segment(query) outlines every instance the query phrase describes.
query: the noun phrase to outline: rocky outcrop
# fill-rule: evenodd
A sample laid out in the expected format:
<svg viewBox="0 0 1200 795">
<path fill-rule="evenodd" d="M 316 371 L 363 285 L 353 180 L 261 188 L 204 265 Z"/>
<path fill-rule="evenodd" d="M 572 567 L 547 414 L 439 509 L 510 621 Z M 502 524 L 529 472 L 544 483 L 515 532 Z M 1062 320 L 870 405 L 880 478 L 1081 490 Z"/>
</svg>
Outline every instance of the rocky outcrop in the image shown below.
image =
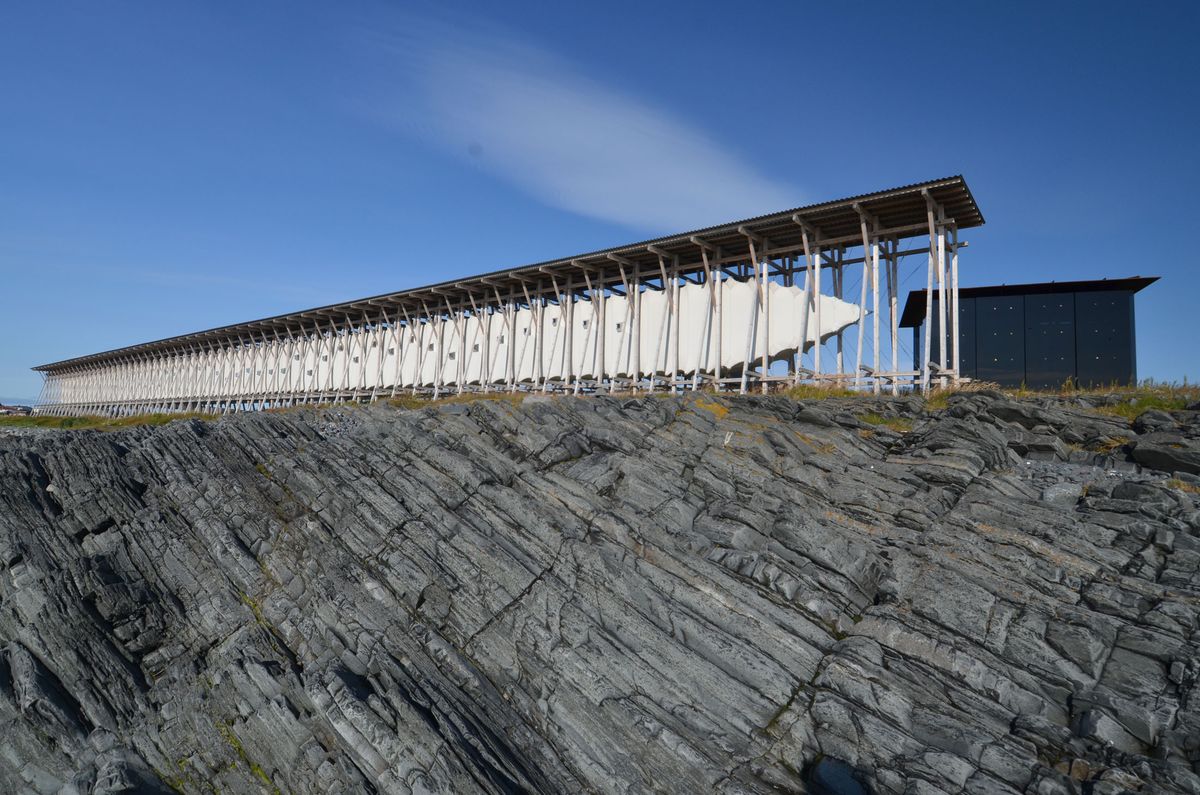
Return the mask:
<svg viewBox="0 0 1200 795">
<path fill-rule="evenodd" d="M 927 413 L 920 399 L 792 401 L 781 398 L 536 398 L 439 405 L 412 412 L 379 407 L 250 415 L 114 432 L 52 432 L 0 438 L 0 790 L 7 792 L 630 792 L 1035 793 L 1200 792 L 1200 712 L 1197 708 L 1200 524 L 1195 491 L 1200 429 L 1192 412 L 1145 414 L 1134 426 L 1064 400 L 1019 401 L 982 391 L 953 397 L 946 409 Z"/>
</svg>

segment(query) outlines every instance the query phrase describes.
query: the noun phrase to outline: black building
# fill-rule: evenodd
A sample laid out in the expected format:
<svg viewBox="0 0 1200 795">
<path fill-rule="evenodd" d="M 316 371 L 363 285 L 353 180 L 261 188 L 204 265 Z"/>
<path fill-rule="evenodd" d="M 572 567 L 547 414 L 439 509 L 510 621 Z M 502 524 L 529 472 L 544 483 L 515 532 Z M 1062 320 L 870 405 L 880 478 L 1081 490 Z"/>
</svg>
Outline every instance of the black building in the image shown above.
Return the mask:
<svg viewBox="0 0 1200 795">
<path fill-rule="evenodd" d="M 1134 294 L 1157 280 L 1158 276 L 1120 279 L 959 288 L 959 343 L 960 375 L 1012 387 L 1023 385 L 1033 388 L 1053 388 L 1070 381 L 1082 386 L 1136 384 Z M 913 328 L 914 369 L 919 369 L 923 352 L 926 293 L 922 290 L 909 293 L 899 326 Z M 931 361 L 941 361 L 937 325 L 939 312 L 937 291 L 935 287 L 932 320 Z"/>
</svg>

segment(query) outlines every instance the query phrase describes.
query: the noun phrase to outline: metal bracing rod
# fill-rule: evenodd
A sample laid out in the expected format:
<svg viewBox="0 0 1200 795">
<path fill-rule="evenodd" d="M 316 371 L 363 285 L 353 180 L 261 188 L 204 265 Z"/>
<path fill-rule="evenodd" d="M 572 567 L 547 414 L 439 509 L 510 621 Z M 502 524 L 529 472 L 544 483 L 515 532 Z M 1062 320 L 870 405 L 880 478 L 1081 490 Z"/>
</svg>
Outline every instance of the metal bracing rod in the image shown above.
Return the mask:
<svg viewBox="0 0 1200 795">
<path fill-rule="evenodd" d="M 609 393 L 615 392 L 618 386 L 617 381 L 617 374 L 621 368 L 622 353 L 626 350 L 626 340 L 629 336 L 630 314 L 633 300 L 630 294 L 630 288 L 625 266 L 636 267 L 636 263 L 625 258 L 610 254 L 606 257 L 618 263 L 620 281 L 624 289 L 624 296 L 626 300 L 625 311 L 621 325 L 621 335 L 618 342 L 617 364 L 609 380 Z M 602 316 L 604 320 L 601 327 L 601 340 L 607 339 L 607 303 L 601 287 L 602 309 Z M 601 358 L 606 369 L 606 354 Z"/>
<path fill-rule="evenodd" d="M 887 264 L 890 339 L 891 355 L 891 369 L 893 373 L 899 372 L 899 331 L 898 300 L 898 240 L 892 238 Z M 894 376 L 891 380 L 891 390 L 893 396 L 899 396 L 899 381 Z"/>
<path fill-rule="evenodd" d="M 674 296 L 672 314 L 672 327 L 670 336 L 672 361 L 671 363 L 672 393 L 676 394 L 681 389 L 680 354 L 681 296 L 681 288 L 682 288 L 679 265 L 679 259 L 676 255 L 672 260 L 672 269 L 671 273 L 672 289 Z"/>
<path fill-rule="evenodd" d="M 944 209 L 939 205 L 937 209 L 938 217 L 938 270 L 939 292 L 939 321 L 938 325 L 939 339 L 939 386 L 944 389 L 948 383 L 946 375 L 947 369 L 947 305 L 946 286 L 947 278 L 945 218 Z"/>
<path fill-rule="evenodd" d="M 758 287 L 762 309 L 763 337 L 763 348 L 761 356 L 761 367 L 762 373 L 761 390 L 764 395 L 768 393 L 769 360 L 770 346 L 769 334 L 770 326 L 770 303 L 768 267 L 766 261 L 760 262 L 755 250 L 753 239 L 750 239 L 750 246 L 752 257 L 756 272 L 761 269 L 761 276 L 758 280 Z M 749 361 L 745 367 L 749 368 Z"/>
<path fill-rule="evenodd" d="M 535 349 L 536 368 L 535 373 L 534 389 L 545 391 L 546 374 L 544 358 L 545 354 L 545 317 L 546 301 L 540 281 L 536 287 L 537 305 L 537 310 L 534 322 L 536 328 Z"/>
<path fill-rule="evenodd" d="M 859 318 L 857 326 L 857 337 L 855 357 L 854 382 L 856 387 L 862 384 L 862 361 L 866 314 L 867 291 L 871 275 L 869 264 L 864 260 L 862 271 L 860 291 L 859 312 Z M 863 228 L 864 241 L 866 240 L 866 231 L 864 223 Z M 869 251 L 869 244 L 864 243 L 864 250 Z"/>
<path fill-rule="evenodd" d="M 631 337 L 632 333 L 630 326 L 631 322 L 631 313 L 634 302 L 634 297 L 630 295 L 630 286 L 625 268 L 624 261 L 619 266 L 620 274 L 626 300 L 623 318 L 620 324 L 620 336 L 618 342 L 617 357 L 617 363 L 609 382 L 609 392 L 614 393 L 617 388 L 617 375 L 621 369 L 622 360 L 627 349 L 626 341 Z"/>
<path fill-rule="evenodd" d="M 799 220 L 797 216 L 792 217 L 802 228 L 802 242 L 806 265 L 806 286 L 801 325 L 802 329 L 801 352 L 808 340 L 809 319 L 808 314 L 810 307 L 814 314 L 817 331 L 813 347 L 813 370 L 818 375 L 821 371 L 821 352 L 820 271 L 820 255 L 819 232 Z"/>
<path fill-rule="evenodd" d="M 607 374 L 606 345 L 607 330 L 606 325 L 606 301 L 603 285 L 594 290 L 592 296 L 593 322 L 596 338 L 596 357 L 593 361 L 598 360 L 598 368 L 592 368 L 596 371 L 596 389 L 598 393 L 603 387 L 604 381 Z"/>
<path fill-rule="evenodd" d="M 496 301 L 492 313 L 493 316 L 499 312 L 503 312 L 501 321 L 503 332 L 501 339 L 503 340 L 508 328 L 508 314 L 507 307 L 500 295 L 498 287 L 493 286 L 493 291 Z M 492 373 L 494 372 L 495 362 L 489 358 L 488 361 L 488 380 L 492 381 Z M 506 359 L 504 380 L 507 384 L 507 361 Z M 489 322 L 489 330 L 491 323 Z"/>
<path fill-rule="evenodd" d="M 381 321 L 376 324 L 375 335 L 373 346 L 378 348 L 378 360 L 375 374 L 372 383 L 372 387 L 368 399 L 373 402 L 378 395 L 380 390 L 385 385 L 385 370 L 388 357 L 388 350 L 392 351 L 392 359 L 396 356 L 395 325 L 388 315 L 385 308 L 381 308 Z M 390 348 L 384 337 L 384 329 L 393 341 Z"/>
<path fill-rule="evenodd" d="M 404 370 L 403 366 L 416 343 L 417 331 L 414 326 L 406 306 L 400 306 L 404 317 L 404 326 L 400 338 L 401 344 L 399 352 L 396 371 L 397 375 L 392 391 L 392 398 L 396 395 L 397 390 L 402 384 Z M 414 385 L 416 381 L 418 373 L 414 375 Z"/>
<path fill-rule="evenodd" d="M 506 382 L 510 393 L 515 393 L 517 389 L 516 348 L 516 328 L 518 307 L 515 288 L 511 288 L 508 309 L 509 326 L 508 341 L 506 348 Z"/>
<path fill-rule="evenodd" d="M 490 324 L 485 328 L 486 302 L 485 311 L 481 314 L 473 293 L 470 295 L 472 316 L 476 321 L 473 325 L 474 336 L 472 342 L 472 361 L 474 361 L 474 354 L 482 349 L 480 369 L 480 383 L 486 393 L 489 374 L 486 370 L 489 364 L 487 355 Z M 485 338 L 481 346 L 479 341 L 481 335 Z"/>
<path fill-rule="evenodd" d="M 369 341 L 377 345 L 378 340 L 374 328 L 370 328 L 371 324 L 369 317 L 364 313 L 357 336 L 359 343 L 359 365 L 356 384 L 352 390 L 348 389 L 356 399 L 365 391 L 366 370 L 369 354 Z"/>
<path fill-rule="evenodd" d="M 881 368 L 880 339 L 880 292 L 879 281 L 880 259 L 880 244 L 877 234 L 872 241 L 872 249 L 871 278 L 873 294 L 873 316 L 872 323 L 873 345 L 873 373 L 878 373 Z M 873 390 L 876 395 L 880 394 L 881 388 L 881 382 L 877 375 L 873 375 Z M 877 232 L 879 223 L 875 222 L 872 227 Z"/>
<path fill-rule="evenodd" d="M 959 248 L 958 239 L 957 225 L 951 221 L 950 228 L 952 237 L 951 256 L 951 288 L 952 304 L 951 308 L 952 360 L 953 364 L 952 369 L 954 382 L 956 386 L 961 381 L 961 363 L 959 347 L 960 342 L 959 289 L 958 252 Z"/>
<path fill-rule="evenodd" d="M 642 297 L 641 272 L 639 264 L 635 264 L 631 291 L 632 320 L 633 374 L 632 388 L 636 391 L 642 388 L 641 347 L 642 343 Z"/>
<path fill-rule="evenodd" d="M 452 320 L 457 337 L 456 366 L 455 372 L 456 394 L 462 395 L 464 388 L 463 368 L 465 361 L 465 323 L 461 311 L 457 312 L 450 308 L 448 299 L 446 300 L 448 316 L 448 320 Z"/>
<path fill-rule="evenodd" d="M 929 389 L 932 323 L 932 304 L 934 269 L 934 261 L 936 248 L 935 203 L 927 191 L 922 191 L 926 201 L 927 209 L 927 221 L 929 237 L 926 296 L 923 355 L 921 366 L 921 387 L 923 392 L 927 394 Z"/>
<path fill-rule="evenodd" d="M 436 322 L 435 340 L 436 350 L 433 399 L 438 399 L 445 380 L 446 349 L 445 342 L 445 332 L 448 319 L 437 317 Z"/>
<path fill-rule="evenodd" d="M 874 394 L 878 394 L 880 389 L 880 379 L 873 374 L 880 372 L 879 349 L 879 246 L 877 238 L 870 233 L 878 230 L 878 223 L 858 205 L 853 205 L 859 215 L 864 255 L 862 283 L 862 296 L 855 367 L 856 383 L 860 383 L 862 370 L 862 355 L 864 332 L 863 328 L 866 299 L 866 289 L 869 281 L 872 287 L 873 305 L 872 331 L 873 335 L 873 358 L 872 377 Z"/>
<path fill-rule="evenodd" d="M 417 395 L 417 387 L 421 384 L 424 373 L 425 361 L 427 360 L 430 346 L 434 348 L 433 352 L 435 357 L 433 379 L 433 391 L 432 395 L 435 400 L 438 396 L 438 383 L 440 372 L 440 363 L 438 359 L 441 353 L 440 329 L 434 327 L 434 319 L 423 300 L 421 304 L 423 314 L 422 333 L 422 343 L 420 347 L 420 359 L 418 365 L 418 371 L 414 380 L 414 387 L 413 394 Z M 429 343 L 424 339 L 427 335 L 433 338 Z"/>
<path fill-rule="evenodd" d="M 839 300 L 844 300 L 845 294 L 845 249 L 843 244 L 839 244 L 834 253 L 835 265 L 832 271 L 834 294 Z M 836 335 L 836 349 L 835 354 L 837 375 L 841 376 L 845 374 L 845 338 L 843 329 L 839 329 Z"/>
<path fill-rule="evenodd" d="M 670 322 L 674 312 L 674 292 L 668 289 L 668 278 L 664 258 L 661 254 L 657 256 L 659 268 L 661 290 L 665 291 L 667 302 L 667 312 L 662 317 L 655 349 L 655 359 L 650 376 L 649 391 L 654 391 L 657 373 L 659 368 L 659 354 L 662 353 L 662 368 L 665 375 L 669 366 Z M 667 343 L 664 348 L 664 339 Z"/>
<path fill-rule="evenodd" d="M 525 354 L 528 348 L 531 337 L 530 331 L 531 327 L 536 327 L 537 321 L 537 314 L 533 300 L 529 294 L 527 282 L 521 281 L 521 289 L 530 312 L 529 326 L 524 327 L 521 337 L 522 340 L 519 354 L 515 357 L 514 361 L 522 363 L 525 361 Z M 519 376 L 519 365 L 514 368 Z M 537 348 L 537 343 L 535 339 L 535 353 Z M 534 387 L 536 388 L 537 384 L 535 379 Z M 519 377 L 515 380 L 519 381 Z"/>
<path fill-rule="evenodd" d="M 341 332 L 342 340 L 339 344 L 339 348 L 344 352 L 341 382 L 335 385 L 335 389 L 344 396 L 350 391 L 350 367 L 353 357 L 352 351 L 355 338 L 353 330 L 353 322 L 347 314 L 344 318 L 346 324 L 345 329 Z"/>
<path fill-rule="evenodd" d="M 801 302 L 799 317 L 800 336 L 795 358 L 792 383 L 794 387 L 799 384 L 801 371 L 803 370 L 803 352 L 807 346 L 813 283 L 811 265 L 809 261 L 807 246 L 804 257 L 805 282 Z M 794 273 L 791 280 L 794 287 L 795 278 Z"/>
<path fill-rule="evenodd" d="M 757 337 L 757 327 L 761 304 L 761 287 L 756 285 L 754 293 L 754 301 L 751 311 L 751 321 L 747 326 L 747 332 L 740 384 L 740 394 L 746 394 L 748 390 L 748 375 L 753 362 L 754 345 Z M 757 277 L 758 258 L 752 238 L 750 242 L 751 256 L 751 262 L 756 271 L 755 276 Z"/>
<path fill-rule="evenodd" d="M 574 315 L 576 300 L 573 283 L 573 277 L 568 276 L 566 286 L 567 293 L 566 300 L 567 316 L 565 321 L 566 325 L 566 354 L 567 368 L 565 385 L 568 389 L 574 376 L 575 365 L 574 360 Z M 576 386 L 576 393 L 579 391 Z"/>
<path fill-rule="evenodd" d="M 587 354 L 590 347 L 592 351 L 592 365 L 591 369 L 594 377 L 596 370 L 596 365 L 595 353 L 598 346 L 591 345 L 592 335 L 598 325 L 597 319 L 598 315 L 594 292 L 589 272 L 584 269 L 583 274 L 586 286 L 586 292 L 590 313 L 587 323 L 584 341 L 583 359 L 581 360 L 580 371 L 576 376 L 574 391 L 576 395 L 580 394 L 582 375 L 587 366 Z"/>
<path fill-rule="evenodd" d="M 551 273 L 549 276 L 558 311 L 557 319 L 554 325 L 554 337 L 551 346 L 552 353 L 559 350 L 559 342 L 564 336 L 564 316 L 563 307 L 564 299 L 555 275 Z M 543 378 L 542 387 L 543 394 L 549 391 L 549 376 Z M 557 369 L 561 379 L 562 369 L 560 365 Z M 561 352 L 559 356 L 561 362 Z"/>
<path fill-rule="evenodd" d="M 724 387 L 722 381 L 724 372 L 723 361 L 723 296 L 725 279 L 720 268 L 711 269 L 708 254 L 709 249 L 714 250 L 719 258 L 720 249 L 709 246 L 701 246 L 702 259 L 704 263 L 706 272 L 712 274 L 709 278 L 716 280 L 710 283 L 710 289 L 714 294 L 714 320 L 716 341 L 714 377 L 716 391 L 722 391 Z"/>
<path fill-rule="evenodd" d="M 310 402 L 316 382 L 316 376 L 319 365 L 319 334 L 315 323 L 311 330 L 306 327 L 302 319 L 299 324 L 301 337 L 301 369 L 299 374 L 301 389 L 299 399 L 301 404 L 306 405 Z M 310 359 L 312 367 L 309 367 Z"/>
<path fill-rule="evenodd" d="M 759 265 L 761 272 L 761 278 L 759 284 L 759 289 L 761 293 L 763 336 L 763 348 L 761 356 L 761 367 L 762 373 L 761 390 L 764 395 L 768 393 L 768 382 L 770 362 L 770 284 L 767 263 L 762 261 Z"/>
<path fill-rule="evenodd" d="M 712 334 L 712 319 L 715 301 L 715 291 L 710 270 L 707 264 L 706 252 L 702 249 L 702 257 L 705 261 L 704 282 L 706 288 L 706 303 L 705 318 L 702 324 L 704 335 L 702 343 L 698 345 L 693 371 L 692 388 L 694 393 L 700 386 L 701 372 L 702 366 L 705 362 L 705 356 L 711 354 L 710 350 Z"/>
</svg>

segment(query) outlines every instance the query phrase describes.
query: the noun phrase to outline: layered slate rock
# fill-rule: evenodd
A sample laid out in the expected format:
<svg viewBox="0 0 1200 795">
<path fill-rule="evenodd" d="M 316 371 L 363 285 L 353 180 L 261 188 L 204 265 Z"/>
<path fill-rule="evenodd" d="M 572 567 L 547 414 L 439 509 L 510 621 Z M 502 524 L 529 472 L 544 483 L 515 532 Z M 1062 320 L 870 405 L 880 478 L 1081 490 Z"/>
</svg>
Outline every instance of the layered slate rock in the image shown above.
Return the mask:
<svg viewBox="0 0 1200 795">
<path fill-rule="evenodd" d="M 116 432 L 58 432 L 0 437 L 0 790 L 7 792 L 617 792 L 1036 793 L 1199 792 L 1200 713 L 1197 709 L 1200 519 L 1194 488 L 1200 431 L 1194 412 L 1154 413 L 1134 425 L 1064 400 L 1019 401 L 986 392 L 955 396 L 944 410 L 927 413 L 920 399 L 792 401 L 781 398 L 526 398 L 401 410 L 383 407 L 249 415 Z"/>
</svg>

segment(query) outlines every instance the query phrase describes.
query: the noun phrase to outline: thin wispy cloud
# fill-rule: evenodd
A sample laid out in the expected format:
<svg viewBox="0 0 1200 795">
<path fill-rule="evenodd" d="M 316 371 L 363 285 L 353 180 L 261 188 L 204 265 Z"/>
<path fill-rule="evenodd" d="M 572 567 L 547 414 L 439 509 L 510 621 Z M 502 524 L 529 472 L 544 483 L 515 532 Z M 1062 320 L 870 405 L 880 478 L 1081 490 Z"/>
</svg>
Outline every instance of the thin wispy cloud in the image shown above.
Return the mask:
<svg viewBox="0 0 1200 795">
<path fill-rule="evenodd" d="M 764 174 L 730 146 L 716 141 L 698 125 L 654 105 L 651 98 L 605 85 L 581 73 L 572 63 L 499 28 L 465 30 L 463 26 L 425 20 L 407 23 L 404 31 L 389 42 L 392 56 L 402 60 L 409 95 L 419 106 L 396 111 L 391 120 L 436 146 L 475 163 L 551 206 L 644 230 L 670 231 L 742 217 L 802 203 L 799 191 Z"/>
</svg>

